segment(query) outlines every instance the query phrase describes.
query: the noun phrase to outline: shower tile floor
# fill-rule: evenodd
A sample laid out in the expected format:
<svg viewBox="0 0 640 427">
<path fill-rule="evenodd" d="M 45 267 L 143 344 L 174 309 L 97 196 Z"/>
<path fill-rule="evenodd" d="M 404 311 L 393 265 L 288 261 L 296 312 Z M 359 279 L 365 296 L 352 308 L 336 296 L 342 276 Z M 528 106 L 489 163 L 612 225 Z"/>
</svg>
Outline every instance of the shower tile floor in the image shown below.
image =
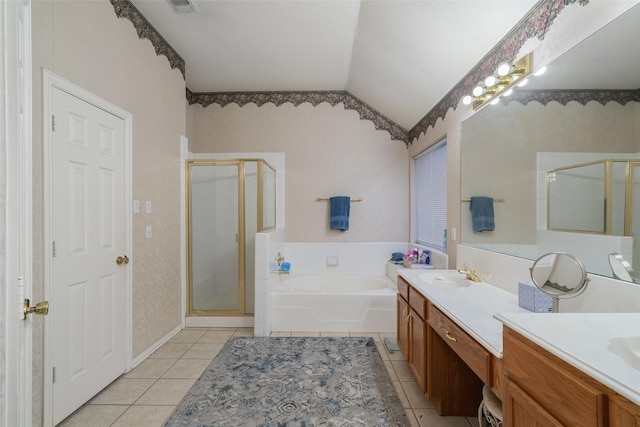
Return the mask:
<svg viewBox="0 0 640 427">
<path fill-rule="evenodd" d="M 162 427 L 175 408 L 229 338 L 233 336 L 253 336 L 252 328 L 185 328 L 134 369 L 119 378 L 61 423 L 59 427 L 99 427 L 103 426 L 132 427 Z M 412 427 L 478 427 L 478 419 L 471 417 L 439 417 L 432 404 L 425 399 L 421 392 L 400 352 L 388 352 L 383 343 L 384 337 L 394 337 L 394 334 L 364 333 L 339 333 L 277 332 L 271 336 L 369 336 L 374 339 L 398 395 L 407 413 Z"/>
</svg>

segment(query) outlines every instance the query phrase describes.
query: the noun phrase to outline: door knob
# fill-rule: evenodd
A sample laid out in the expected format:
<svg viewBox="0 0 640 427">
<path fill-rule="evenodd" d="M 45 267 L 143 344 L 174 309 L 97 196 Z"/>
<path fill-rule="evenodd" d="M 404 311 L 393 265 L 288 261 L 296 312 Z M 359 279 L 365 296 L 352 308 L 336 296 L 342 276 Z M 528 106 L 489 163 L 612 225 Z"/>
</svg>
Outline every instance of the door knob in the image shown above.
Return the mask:
<svg viewBox="0 0 640 427">
<path fill-rule="evenodd" d="M 116 259 L 116 264 L 119 265 L 123 264 L 128 264 L 129 262 L 129 258 L 125 255 L 124 257 L 120 256 L 119 255 Z"/>
<path fill-rule="evenodd" d="M 30 300 L 25 298 L 23 308 L 23 312 L 25 316 L 29 314 L 34 313 L 38 315 L 47 315 L 49 310 L 49 305 L 48 301 L 41 302 L 32 307 L 30 305 Z"/>
</svg>

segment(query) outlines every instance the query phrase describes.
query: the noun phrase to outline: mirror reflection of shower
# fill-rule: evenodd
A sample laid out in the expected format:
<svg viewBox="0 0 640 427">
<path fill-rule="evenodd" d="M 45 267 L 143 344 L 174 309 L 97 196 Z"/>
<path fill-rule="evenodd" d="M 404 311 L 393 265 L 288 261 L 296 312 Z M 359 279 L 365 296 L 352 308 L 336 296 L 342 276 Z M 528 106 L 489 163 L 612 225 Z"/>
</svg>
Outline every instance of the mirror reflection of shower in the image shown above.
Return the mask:
<svg viewBox="0 0 640 427">
<path fill-rule="evenodd" d="M 596 161 L 557 168 L 546 171 L 547 181 L 547 226 L 549 230 L 567 231 L 626 236 L 626 188 L 629 160 L 604 159 Z"/>
<path fill-rule="evenodd" d="M 546 170 L 546 186 L 547 230 L 564 231 L 609 236 L 619 236 L 626 241 L 621 240 L 620 255 L 629 261 L 632 268 L 640 267 L 640 250 L 635 236 L 640 230 L 640 187 L 640 162 L 636 159 L 608 158 Z"/>
<path fill-rule="evenodd" d="M 188 283 L 187 316 L 251 316 L 254 312 L 255 276 L 255 233 L 275 227 L 275 170 L 262 159 L 202 160 L 186 161 L 187 185 Z"/>
</svg>

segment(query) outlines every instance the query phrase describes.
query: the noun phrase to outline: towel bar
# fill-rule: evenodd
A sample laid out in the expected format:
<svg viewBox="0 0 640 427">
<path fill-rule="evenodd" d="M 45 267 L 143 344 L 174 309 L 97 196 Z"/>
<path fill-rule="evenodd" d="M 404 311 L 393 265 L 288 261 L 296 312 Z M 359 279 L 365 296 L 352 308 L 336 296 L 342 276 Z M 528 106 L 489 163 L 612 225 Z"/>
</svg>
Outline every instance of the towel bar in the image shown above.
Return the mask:
<svg viewBox="0 0 640 427">
<path fill-rule="evenodd" d="M 351 198 L 350 201 L 353 202 L 362 202 L 363 200 L 363 198 L 361 197 L 357 198 Z M 323 198 L 317 197 L 316 200 L 318 202 L 325 201 L 323 202 L 329 201 L 329 198 Z"/>
<path fill-rule="evenodd" d="M 493 201 L 497 203 L 501 202 L 505 202 L 505 199 L 503 198 L 494 198 Z M 472 200 L 468 199 L 461 199 L 461 202 L 469 202 Z"/>
</svg>

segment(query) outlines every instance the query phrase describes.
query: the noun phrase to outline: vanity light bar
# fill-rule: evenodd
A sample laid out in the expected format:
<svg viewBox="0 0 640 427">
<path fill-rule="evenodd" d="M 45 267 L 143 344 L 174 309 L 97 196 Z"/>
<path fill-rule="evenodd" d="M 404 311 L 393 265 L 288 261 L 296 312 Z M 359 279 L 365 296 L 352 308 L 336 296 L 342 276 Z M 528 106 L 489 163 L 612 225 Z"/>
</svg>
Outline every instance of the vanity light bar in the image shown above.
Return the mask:
<svg viewBox="0 0 640 427">
<path fill-rule="evenodd" d="M 533 53 L 528 53 L 513 64 L 504 64 L 499 67 L 497 77 L 492 75 L 485 79 L 483 84 L 478 85 L 473 91 L 473 95 L 468 95 L 463 98 L 463 103 L 466 105 L 473 103 L 473 109 L 477 110 L 491 101 L 496 100 L 502 94 L 520 82 L 532 72 L 533 66 Z"/>
</svg>

